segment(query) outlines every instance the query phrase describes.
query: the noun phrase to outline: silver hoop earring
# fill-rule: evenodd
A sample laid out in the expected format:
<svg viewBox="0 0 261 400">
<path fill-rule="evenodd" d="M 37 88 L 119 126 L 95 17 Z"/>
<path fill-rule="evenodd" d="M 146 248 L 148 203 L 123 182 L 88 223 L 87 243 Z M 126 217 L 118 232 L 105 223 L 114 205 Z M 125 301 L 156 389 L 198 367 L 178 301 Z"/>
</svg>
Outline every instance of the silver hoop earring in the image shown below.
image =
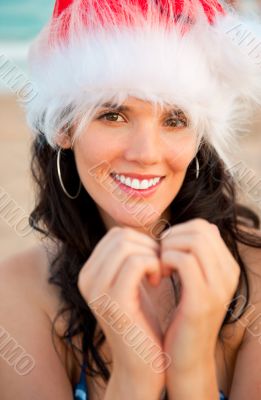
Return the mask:
<svg viewBox="0 0 261 400">
<path fill-rule="evenodd" d="M 75 196 L 69 194 L 64 185 L 61 174 L 60 162 L 61 152 L 62 149 L 60 148 L 57 154 L 57 170 L 60 184 L 63 190 L 67 197 L 68 197 L 73 200 L 77 198 L 79 196 L 81 189 L 82 185 L 80 181 L 80 183 L 79 188 Z"/>
<path fill-rule="evenodd" d="M 196 179 L 198 179 L 199 175 L 199 162 L 197 157 L 195 157 L 196 165 Z"/>
</svg>

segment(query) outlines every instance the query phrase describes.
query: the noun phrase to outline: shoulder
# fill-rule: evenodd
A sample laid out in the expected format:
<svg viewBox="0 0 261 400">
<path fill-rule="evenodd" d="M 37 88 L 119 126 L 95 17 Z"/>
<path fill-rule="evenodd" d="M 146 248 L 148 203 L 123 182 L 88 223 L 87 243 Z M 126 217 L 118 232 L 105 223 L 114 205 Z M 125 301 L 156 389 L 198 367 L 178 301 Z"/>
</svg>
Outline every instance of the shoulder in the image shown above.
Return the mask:
<svg viewBox="0 0 261 400">
<path fill-rule="evenodd" d="M 233 380 L 230 393 L 230 396 L 234 398 L 240 398 L 241 395 L 245 398 L 260 399 L 261 390 L 260 383 L 261 353 L 261 300 L 261 246 L 255 247 L 240 243 L 238 243 L 238 247 L 240 255 L 245 265 L 245 269 L 249 286 L 249 296 L 247 299 L 243 291 L 242 298 L 242 305 L 246 305 L 244 312 L 239 319 L 236 324 L 238 328 L 243 334 L 238 346 L 237 347 L 236 361 L 233 370 Z M 257 230 L 244 228 L 249 233 L 251 233 L 261 240 L 261 232 Z"/>
<path fill-rule="evenodd" d="M 247 296 L 244 284 L 238 296 L 239 299 L 237 309 L 235 316 L 238 312 L 242 314 L 235 325 L 240 326 L 240 330 L 243 333 L 240 348 L 250 341 L 254 340 L 255 341 L 261 339 L 261 326 L 260 322 L 261 312 L 261 246 L 253 247 L 237 241 L 238 250 L 245 267 L 245 278 L 247 279 L 249 291 Z M 244 227 L 243 230 L 247 233 L 253 234 L 258 240 L 260 244 L 261 241 L 261 231 L 251 228 Z M 245 306 L 243 314 L 241 312 Z"/>
<path fill-rule="evenodd" d="M 254 247 L 238 242 L 238 249 L 241 257 L 244 263 L 247 277 L 249 285 L 250 299 L 251 303 L 257 303 L 261 302 L 261 245 Z M 261 242 L 261 231 L 251 228 L 242 228 L 246 233 L 250 233 L 254 235 L 258 238 L 260 244 Z"/>
<path fill-rule="evenodd" d="M 2 307 L 0 314 L 0 319 L 5 320 L 11 332 L 14 332 L 21 337 L 26 335 L 29 337 L 32 332 L 38 332 L 39 336 L 38 338 L 40 344 L 46 334 L 51 337 L 52 326 L 56 316 L 62 305 L 60 290 L 56 285 L 51 285 L 48 281 L 49 275 L 50 261 L 53 249 L 47 248 L 45 244 L 40 244 L 13 255 L 5 259 L 0 262 L 0 300 Z M 64 318 L 58 318 L 55 327 L 55 340 L 58 351 L 63 360 L 67 370 L 70 371 L 70 360 L 68 361 L 67 349 L 63 343 L 59 338 L 64 332 L 66 327 L 66 322 Z"/>
<path fill-rule="evenodd" d="M 242 284 L 234 299 L 237 300 L 235 308 L 232 315 L 236 320 L 233 324 L 225 324 L 222 330 L 223 336 L 236 350 L 240 346 L 247 335 L 248 330 L 248 326 L 260 311 L 261 301 L 261 247 L 253 247 L 237 241 L 236 242 L 239 254 L 244 264 L 244 271 L 242 274 Z M 240 227 L 244 232 L 253 234 L 261 241 L 261 231 L 241 226 Z M 245 313 L 239 318 L 242 312 L 244 305 L 246 306 L 245 311 L 249 317 L 245 318 Z M 245 281 L 247 280 L 249 291 L 247 297 Z M 253 312 L 249 313 L 250 307 Z"/>
<path fill-rule="evenodd" d="M 51 316 L 53 308 L 57 307 L 57 301 L 59 297 L 59 294 L 55 286 L 48 284 L 49 268 L 48 252 L 46 246 L 40 244 L 15 254 L 10 257 L 5 259 L 0 262 L 0 284 L 3 288 L 6 294 L 11 296 L 9 297 L 17 298 L 24 295 L 40 308 L 49 316 Z"/>
<path fill-rule="evenodd" d="M 5 398 L 15 398 L 18 392 L 21 398 L 32 398 L 37 392 L 37 398 L 42 399 L 62 398 L 71 399 L 71 389 L 72 375 L 71 358 L 68 359 L 67 349 L 56 333 L 52 334 L 52 323 L 59 307 L 59 293 L 56 288 L 48 283 L 49 262 L 44 247 L 40 245 L 16 254 L 0 262 L 0 340 L 1 344 L 0 355 L 0 376 L 1 394 Z M 24 364 L 19 362 L 24 358 L 27 362 L 22 371 Z M 31 368 L 27 370 L 29 359 Z"/>
</svg>

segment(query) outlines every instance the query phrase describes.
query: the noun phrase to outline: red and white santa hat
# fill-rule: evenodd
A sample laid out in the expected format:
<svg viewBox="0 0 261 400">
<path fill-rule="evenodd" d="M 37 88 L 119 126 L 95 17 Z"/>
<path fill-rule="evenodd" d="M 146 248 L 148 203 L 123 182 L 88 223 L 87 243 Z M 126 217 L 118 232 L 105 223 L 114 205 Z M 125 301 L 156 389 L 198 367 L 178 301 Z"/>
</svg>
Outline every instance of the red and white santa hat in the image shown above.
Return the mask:
<svg viewBox="0 0 261 400">
<path fill-rule="evenodd" d="M 215 0 L 57 0 L 52 19 L 32 45 L 29 57 L 31 77 L 37 88 L 37 95 L 27 106 L 28 122 L 35 133 L 43 132 L 51 146 L 55 146 L 55 136 L 75 121 L 79 122 L 77 133 L 90 121 L 98 107 L 109 101 L 121 105 L 129 95 L 160 105 L 168 104 L 176 105 L 188 115 L 191 123 L 200 138 L 204 137 L 214 147 L 225 164 L 229 166 L 231 153 L 234 149 L 237 137 L 251 117 L 250 113 L 254 105 L 261 105 L 261 26 L 258 17 L 252 16 L 247 19 L 237 14 L 233 8 Z"/>
</svg>

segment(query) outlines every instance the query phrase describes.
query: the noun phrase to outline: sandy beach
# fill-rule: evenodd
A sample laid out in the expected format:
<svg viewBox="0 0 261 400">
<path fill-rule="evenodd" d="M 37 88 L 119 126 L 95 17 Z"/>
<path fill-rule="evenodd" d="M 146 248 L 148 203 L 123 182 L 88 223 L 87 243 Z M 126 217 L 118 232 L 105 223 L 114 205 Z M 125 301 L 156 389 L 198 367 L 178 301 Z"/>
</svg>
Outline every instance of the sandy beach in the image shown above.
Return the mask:
<svg viewBox="0 0 261 400">
<path fill-rule="evenodd" d="M 10 95 L 0 96 L 0 205 L 0 259 L 1 259 L 27 248 L 39 240 L 37 235 L 29 230 L 28 223 L 28 217 L 33 205 L 33 189 L 30 174 L 30 144 L 32 137 L 26 125 L 25 115 L 20 105 L 16 103 L 16 98 Z M 250 204 L 261 214 L 261 133 L 260 122 L 256 123 L 252 133 L 247 135 L 243 138 L 240 146 L 240 150 L 236 155 L 241 168 L 245 168 L 248 173 L 248 178 L 245 183 L 247 187 L 246 194 L 246 202 Z M 11 205 L 11 209 L 5 208 L 4 200 Z M 17 210 L 17 215 L 13 214 L 14 210 Z"/>
</svg>

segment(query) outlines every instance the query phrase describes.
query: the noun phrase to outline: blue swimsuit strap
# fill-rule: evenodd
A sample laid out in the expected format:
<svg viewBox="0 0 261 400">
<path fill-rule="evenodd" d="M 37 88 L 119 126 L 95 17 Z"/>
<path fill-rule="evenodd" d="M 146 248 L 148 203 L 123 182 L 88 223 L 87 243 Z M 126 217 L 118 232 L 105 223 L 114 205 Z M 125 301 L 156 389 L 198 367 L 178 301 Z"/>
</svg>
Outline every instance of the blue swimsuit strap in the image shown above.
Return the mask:
<svg viewBox="0 0 261 400">
<path fill-rule="evenodd" d="M 87 369 L 86 355 L 84 351 L 83 353 L 83 362 L 81 368 L 80 380 L 79 381 L 74 387 L 74 400 L 88 400 L 88 389 L 86 379 L 86 367 Z M 67 341 L 71 344 L 72 344 L 72 340 L 71 339 L 72 337 L 70 333 L 67 337 Z"/>
<path fill-rule="evenodd" d="M 82 365 L 80 379 L 79 383 L 75 385 L 74 392 L 74 399 L 77 400 L 88 400 L 88 389 L 86 379 L 86 372 L 87 364 L 85 360 L 85 354 L 84 356 L 84 361 Z"/>
<path fill-rule="evenodd" d="M 228 400 L 227 396 L 226 398 L 223 392 L 221 390 L 220 393 L 220 399 L 218 400 Z"/>
</svg>

